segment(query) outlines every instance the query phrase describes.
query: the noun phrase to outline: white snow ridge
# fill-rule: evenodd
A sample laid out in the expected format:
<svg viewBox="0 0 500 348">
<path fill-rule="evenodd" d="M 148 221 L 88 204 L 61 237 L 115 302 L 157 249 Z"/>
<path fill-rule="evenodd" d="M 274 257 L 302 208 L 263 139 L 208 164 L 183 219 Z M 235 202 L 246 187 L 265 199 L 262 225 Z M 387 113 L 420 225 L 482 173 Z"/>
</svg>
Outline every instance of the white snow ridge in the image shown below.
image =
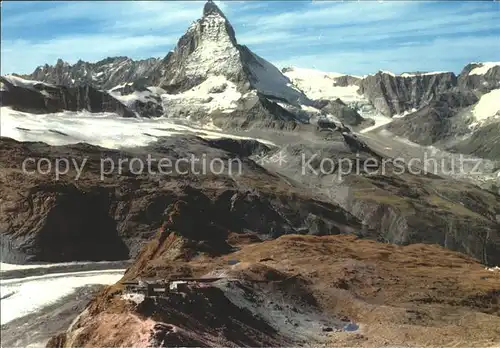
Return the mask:
<svg viewBox="0 0 500 348">
<path fill-rule="evenodd" d="M 269 62 L 255 54 L 250 52 L 252 58 L 248 65 L 250 69 L 252 77 L 255 79 L 252 83 L 255 88 L 263 94 L 276 97 L 284 100 L 293 105 L 303 104 L 307 105 L 311 103 L 306 96 L 292 85 L 290 79 L 281 73 L 281 71 Z"/>
<path fill-rule="evenodd" d="M 478 63 L 482 65 L 480 66 L 475 68 L 470 71 L 469 75 L 483 75 L 487 73 L 488 73 L 489 70 L 496 66 L 500 66 L 500 62 L 485 62 L 483 63 Z"/>
</svg>

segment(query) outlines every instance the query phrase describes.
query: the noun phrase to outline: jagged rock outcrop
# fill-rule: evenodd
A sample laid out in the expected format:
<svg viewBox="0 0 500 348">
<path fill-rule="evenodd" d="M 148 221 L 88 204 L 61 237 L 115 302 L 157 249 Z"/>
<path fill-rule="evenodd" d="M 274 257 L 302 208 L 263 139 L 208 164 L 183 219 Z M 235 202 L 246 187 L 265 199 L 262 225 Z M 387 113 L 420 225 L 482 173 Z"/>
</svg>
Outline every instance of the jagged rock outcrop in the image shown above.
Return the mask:
<svg viewBox="0 0 500 348">
<path fill-rule="evenodd" d="M 324 114 L 333 116 L 341 122 L 349 126 L 358 127 L 362 125 L 367 126 L 374 124 L 375 123 L 371 120 L 363 118 L 357 111 L 350 107 L 345 104 L 342 100 L 337 98 L 336 100 L 318 100 L 314 102 L 314 107 L 322 111 Z"/>
<path fill-rule="evenodd" d="M 349 75 L 342 75 L 344 76 L 335 77 L 334 80 L 334 86 L 338 86 L 342 87 L 353 86 L 351 85 L 361 86 L 363 78 Z"/>
<path fill-rule="evenodd" d="M 495 169 L 500 171 L 500 122 L 497 122 L 489 124 L 483 126 L 466 138 L 457 143 L 453 144 L 449 149 L 454 152 L 472 155 L 483 158 L 499 161 L 498 167 Z"/>
<path fill-rule="evenodd" d="M 63 111 L 77 111 L 86 110 L 94 113 L 101 112 L 106 112 L 115 113 L 123 117 L 136 117 L 135 113 L 106 92 L 100 91 L 89 85 L 85 85 L 72 87 L 51 85 L 43 83 L 36 83 L 26 84 L 24 80 L 14 76 L 8 77 L 0 77 L 0 81 L 5 85 L 1 92 L 0 101 L 2 106 L 8 106 L 20 111 L 35 113 L 51 113 Z"/>
<path fill-rule="evenodd" d="M 159 88 L 152 87 L 148 87 L 147 81 L 141 80 L 137 80 L 137 81 L 116 86 L 109 90 L 108 93 L 113 97 L 125 105 L 131 110 L 135 112 L 138 116 L 150 118 L 153 117 L 160 117 L 165 114 L 164 107 L 161 96 L 165 91 Z"/>
</svg>

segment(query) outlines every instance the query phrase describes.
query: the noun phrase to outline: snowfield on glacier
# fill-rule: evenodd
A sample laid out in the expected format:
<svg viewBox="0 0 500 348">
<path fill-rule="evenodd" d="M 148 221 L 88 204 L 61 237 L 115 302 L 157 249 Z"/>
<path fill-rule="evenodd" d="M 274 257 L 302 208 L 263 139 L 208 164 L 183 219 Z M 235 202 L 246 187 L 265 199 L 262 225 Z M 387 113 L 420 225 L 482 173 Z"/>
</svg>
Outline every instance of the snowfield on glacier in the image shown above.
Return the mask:
<svg viewBox="0 0 500 348">
<path fill-rule="evenodd" d="M 110 270 L 103 270 L 75 272 L 47 274 L 39 276 L 31 276 L 22 278 L 6 279 L 2 279 L 0 283 L 1 302 L 0 311 L 0 322 L 2 326 L 13 320 L 33 313 L 41 310 L 45 307 L 74 292 L 77 288 L 96 284 L 101 285 L 106 285 L 116 283 L 123 275 L 125 269 L 114 269 Z M 39 267 L 41 268 L 54 267 L 58 266 L 56 263 L 51 265 L 29 265 L 23 266 L 34 269 Z M 2 270 L 9 269 L 19 269 L 20 265 L 12 265 L 1 263 Z M 68 268 L 74 264 L 67 264 Z"/>
<path fill-rule="evenodd" d="M 68 111 L 50 114 L 34 114 L 16 111 L 8 107 L 0 107 L 1 118 L 0 123 L 2 135 L 20 141 L 42 141 L 52 145 L 64 145 L 82 142 L 114 149 L 120 148 L 145 146 L 157 140 L 161 137 L 185 134 L 195 135 L 208 139 L 226 138 L 241 139 L 254 139 L 223 132 L 212 126 L 197 127 L 177 124 L 165 117 L 152 119 L 136 118 L 122 118 L 113 113 L 91 113 L 86 111 L 74 112 Z M 271 141 L 260 139 L 255 139 L 269 145 L 275 145 Z"/>
</svg>

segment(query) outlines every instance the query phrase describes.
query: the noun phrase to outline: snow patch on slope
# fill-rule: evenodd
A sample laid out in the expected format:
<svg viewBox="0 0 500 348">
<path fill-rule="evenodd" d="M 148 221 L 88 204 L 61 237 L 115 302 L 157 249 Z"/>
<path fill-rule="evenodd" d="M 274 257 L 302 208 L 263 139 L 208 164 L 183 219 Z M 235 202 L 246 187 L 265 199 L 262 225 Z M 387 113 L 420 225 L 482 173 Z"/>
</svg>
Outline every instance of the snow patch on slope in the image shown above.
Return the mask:
<svg viewBox="0 0 500 348">
<path fill-rule="evenodd" d="M 158 87 L 149 87 L 144 91 L 135 91 L 129 94 L 123 94 L 119 89 L 125 86 L 117 86 L 110 90 L 109 93 L 111 95 L 122 103 L 128 107 L 132 108 L 136 101 L 140 101 L 144 103 L 151 102 L 158 104 L 160 103 L 160 95 L 166 93 L 164 90 Z"/>
<path fill-rule="evenodd" d="M 420 73 L 412 74 L 408 73 L 404 73 L 399 76 L 403 77 L 409 77 L 424 76 L 428 76 L 435 75 L 446 74 L 450 72 L 442 71 L 438 71 L 440 72 L 432 72 Z"/>
<path fill-rule="evenodd" d="M 483 65 L 479 66 L 481 67 L 477 67 L 473 69 L 469 72 L 469 76 L 472 75 L 483 75 L 487 73 L 490 69 L 496 66 L 500 66 L 500 62 L 486 62 L 482 63 L 478 63 Z"/>
<path fill-rule="evenodd" d="M 284 74 L 292 79 L 297 78 L 301 79 L 305 77 L 321 79 L 328 78 L 332 80 L 339 77 L 345 76 L 346 74 L 331 72 L 325 72 L 317 70 L 305 68 L 288 67 L 283 70 L 287 71 Z"/>
<path fill-rule="evenodd" d="M 251 81 L 254 87 L 260 92 L 266 95 L 275 97 L 286 100 L 290 104 L 295 105 L 302 104 L 307 105 L 311 103 L 304 94 L 293 86 L 289 78 L 281 73 L 281 71 L 269 62 L 255 54 L 251 53 L 253 58 L 248 64 L 249 69 L 252 76 Z"/>
<path fill-rule="evenodd" d="M 379 70 L 380 73 L 389 75 L 394 77 L 398 76 L 397 75 L 389 71 Z"/>
<path fill-rule="evenodd" d="M 237 86 L 232 82 L 227 80 L 227 78 L 221 75 L 212 75 L 200 84 L 185 92 L 177 94 L 161 94 L 164 110 L 170 114 L 177 114 L 188 106 L 191 108 L 196 108 L 208 113 L 212 113 L 218 111 L 225 113 L 233 112 L 238 106 L 238 101 L 242 98 L 242 94 L 237 90 Z"/>
<path fill-rule="evenodd" d="M 496 116 L 500 116 L 500 89 L 495 89 L 483 95 L 477 103 L 473 106 L 472 112 L 474 116 L 477 121 L 483 121 L 491 117 Z"/>
</svg>

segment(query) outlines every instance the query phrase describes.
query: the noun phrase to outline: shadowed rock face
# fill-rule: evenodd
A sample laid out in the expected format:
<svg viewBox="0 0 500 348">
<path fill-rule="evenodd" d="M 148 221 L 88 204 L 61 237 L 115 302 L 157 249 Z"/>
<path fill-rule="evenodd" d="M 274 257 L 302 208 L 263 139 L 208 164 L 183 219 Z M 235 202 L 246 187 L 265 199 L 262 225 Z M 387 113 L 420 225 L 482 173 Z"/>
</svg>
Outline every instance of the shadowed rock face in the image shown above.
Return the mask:
<svg viewBox="0 0 500 348">
<path fill-rule="evenodd" d="M 318 100 L 314 102 L 314 107 L 322 111 L 323 113 L 335 116 L 339 121 L 349 126 L 356 127 L 363 125 L 371 125 L 375 123 L 371 120 L 364 119 L 357 111 L 349 107 L 343 102 L 339 99 L 334 100 Z"/>
<path fill-rule="evenodd" d="M 289 86 L 289 80 L 267 62 L 236 42 L 233 28 L 217 6 L 210 1 L 205 7 L 202 17 L 190 27 L 171 53 L 142 72 L 139 80 L 131 61 L 123 57 L 105 59 L 93 67 L 101 72 L 114 70 L 118 64 L 130 67 L 130 76 L 122 75 L 122 82 L 132 79 L 134 83 L 120 86 L 120 93 L 144 92 L 152 84 L 161 85 L 171 93 L 181 93 L 207 79 L 208 74 L 224 76 L 222 85 L 212 86 L 210 94 L 221 94 L 232 83 L 243 96 L 231 110 L 203 110 L 191 105 L 189 96 L 179 104 L 182 114 L 168 116 L 210 121 L 223 129 L 240 128 L 251 131 L 266 129 L 271 141 L 277 140 L 287 157 L 286 163 L 279 168 L 271 162 L 259 167 L 251 158 L 262 151 L 268 153 L 276 150 L 245 141 L 207 141 L 193 137 L 175 137 L 163 139 L 148 147 L 116 151 L 85 145 L 54 147 L 39 143 L 21 144 L 8 139 L 2 139 L 2 157 L 6 174 L 3 196 L 7 214 L 0 218 L 1 232 L 9 237 L 3 246 L 10 260 L 45 259 L 97 258 L 102 257 L 102 248 L 88 254 L 76 248 L 72 240 L 80 241 L 85 232 L 71 221 L 103 234 L 113 258 L 136 255 L 141 246 L 161 226 L 172 203 L 181 200 L 197 207 L 190 215 L 209 214 L 222 229 L 240 233 L 251 232 L 267 238 L 291 233 L 332 234 L 351 234 L 401 244 L 419 242 L 437 243 L 470 254 L 485 263 L 498 262 L 498 195 L 487 192 L 477 192 L 475 187 L 435 177 L 406 176 L 377 178 L 364 171 L 357 176 L 350 176 L 342 186 L 332 182 L 343 158 L 359 170 L 370 158 L 384 158 L 342 124 L 327 120 L 314 121 L 301 105 L 316 106 L 322 114 L 330 113 L 349 124 L 359 125 L 364 122 L 359 114 L 339 100 L 312 102 L 300 91 Z M 363 79 L 347 77 L 336 82 L 339 86 L 356 84 L 380 112 L 391 115 L 413 108 L 420 108 L 417 112 L 390 125 L 395 132 L 423 144 L 430 144 L 463 131 L 467 125 L 456 122 L 454 114 L 478 101 L 474 91 L 457 88 L 457 77 L 452 73 L 392 75 L 381 72 Z M 36 83 L 19 87 L 2 78 L 7 88 L 2 91 L 4 105 L 33 112 L 51 112 L 65 110 L 111 111 L 123 116 L 134 116 L 132 108 L 107 93 L 84 84 L 65 87 Z M 179 159 L 193 153 L 201 155 L 208 152 L 209 158 L 242 159 L 246 176 L 235 177 L 226 172 L 221 177 L 189 175 L 135 175 L 129 170 L 100 179 L 99 162 L 102 156 L 112 156 L 117 164 L 120 157 L 146 157 L 147 153 L 171 159 Z M 77 185 L 67 180 L 48 185 L 49 177 L 22 175 L 19 166 L 26 157 L 55 159 L 69 154 L 79 159 L 88 157 L 85 176 Z M 333 175 L 301 175 L 301 154 L 316 154 L 321 155 L 310 164 L 317 170 L 322 159 L 333 160 Z M 59 61 L 54 71 L 55 78 L 67 81 L 71 67 Z M 162 111 L 149 104 L 135 104 L 142 112 L 159 115 Z M 78 73 L 95 77 L 83 62 L 77 62 Z M 87 221 L 92 214 L 98 215 L 102 231 Z M 60 246 L 45 245 L 56 235 Z M 77 215 L 71 220 L 64 220 L 64 214 Z M 80 212 L 74 208 L 78 203 L 86 208 Z M 54 228 L 59 218 L 64 229 Z M 69 228 L 75 235 L 64 235 Z M 59 252 L 63 245 L 68 254 Z"/>
<path fill-rule="evenodd" d="M 360 93 L 364 94 L 380 113 L 389 116 L 397 114 L 401 114 L 405 111 L 414 108 L 418 109 L 435 98 L 440 94 L 457 85 L 457 79 L 454 73 L 442 73 L 430 75 L 416 75 L 411 77 L 395 76 L 382 72 L 378 72 L 377 74 L 368 76 L 362 80 L 361 84 Z"/>
<path fill-rule="evenodd" d="M 438 141 L 442 141 L 471 132 L 467 127 L 467 122 L 459 117 L 455 117 L 462 109 L 475 103 L 479 100 L 473 92 L 466 90 L 457 90 L 443 93 L 436 97 L 425 106 L 401 119 L 397 119 L 390 123 L 385 128 L 396 135 L 404 137 L 416 143 L 423 145 L 431 145 Z"/>
<path fill-rule="evenodd" d="M 500 122 L 496 122 L 482 127 L 467 138 L 450 147 L 450 150 L 460 153 L 469 154 L 482 158 L 488 158 L 486 159 L 496 160 L 500 159 Z M 500 169 L 500 163 L 499 163 L 497 169 Z"/>
<path fill-rule="evenodd" d="M 5 177 L 1 194 L 3 214 L 0 218 L 0 229 L 2 236 L 3 260 L 7 262 L 22 262 L 27 260 L 54 261 L 127 258 L 135 256 L 140 248 L 169 218 L 174 202 L 181 200 L 188 204 L 176 207 L 184 211 L 178 230 L 198 232 L 205 236 L 223 236 L 230 231 L 238 233 L 254 233 L 264 238 L 274 238 L 284 234 L 305 233 L 318 235 L 353 234 L 366 238 L 401 244 L 420 242 L 440 244 L 469 254 L 488 264 L 499 264 L 500 244 L 496 215 L 500 214 L 500 198 L 493 193 L 482 191 L 478 187 L 437 178 L 407 175 L 374 177 L 363 173 L 346 177 L 340 186 L 333 181 L 334 173 L 329 177 L 305 176 L 301 174 L 301 153 L 320 153 L 318 160 L 310 163 L 316 170 L 322 158 L 340 159 L 352 157 L 353 163 L 363 167 L 364 160 L 376 156 L 362 141 L 347 133 L 331 140 L 320 152 L 301 143 L 282 149 L 288 161 L 277 169 L 266 163 L 266 170 L 247 158 L 266 149 L 226 141 L 205 141 L 192 137 L 173 137 L 147 148 L 135 149 L 131 152 L 110 150 L 86 145 L 53 147 L 40 143 L 21 143 L 5 138 L 0 142 L 1 170 Z M 105 156 L 115 160 L 134 157 L 146 159 L 147 152 L 154 158 L 183 158 L 187 153 L 206 154 L 208 161 L 212 158 L 228 159 L 238 157 L 243 161 L 243 175 L 191 175 L 187 165 L 188 175 L 134 175 L 125 167 L 120 175 L 113 173 L 100 180 L 100 157 Z M 55 159 L 61 157 L 88 158 L 83 173 L 76 185 L 72 180 L 74 171 L 51 184 L 51 175 L 27 175 L 20 172 L 20 165 L 26 157 Z M 213 221 L 213 231 L 198 225 L 200 221 Z M 193 241 L 201 236 L 189 235 Z M 341 142 L 343 147 L 336 147 L 335 142 Z M 361 151 L 359 156 L 350 151 Z"/>
</svg>

